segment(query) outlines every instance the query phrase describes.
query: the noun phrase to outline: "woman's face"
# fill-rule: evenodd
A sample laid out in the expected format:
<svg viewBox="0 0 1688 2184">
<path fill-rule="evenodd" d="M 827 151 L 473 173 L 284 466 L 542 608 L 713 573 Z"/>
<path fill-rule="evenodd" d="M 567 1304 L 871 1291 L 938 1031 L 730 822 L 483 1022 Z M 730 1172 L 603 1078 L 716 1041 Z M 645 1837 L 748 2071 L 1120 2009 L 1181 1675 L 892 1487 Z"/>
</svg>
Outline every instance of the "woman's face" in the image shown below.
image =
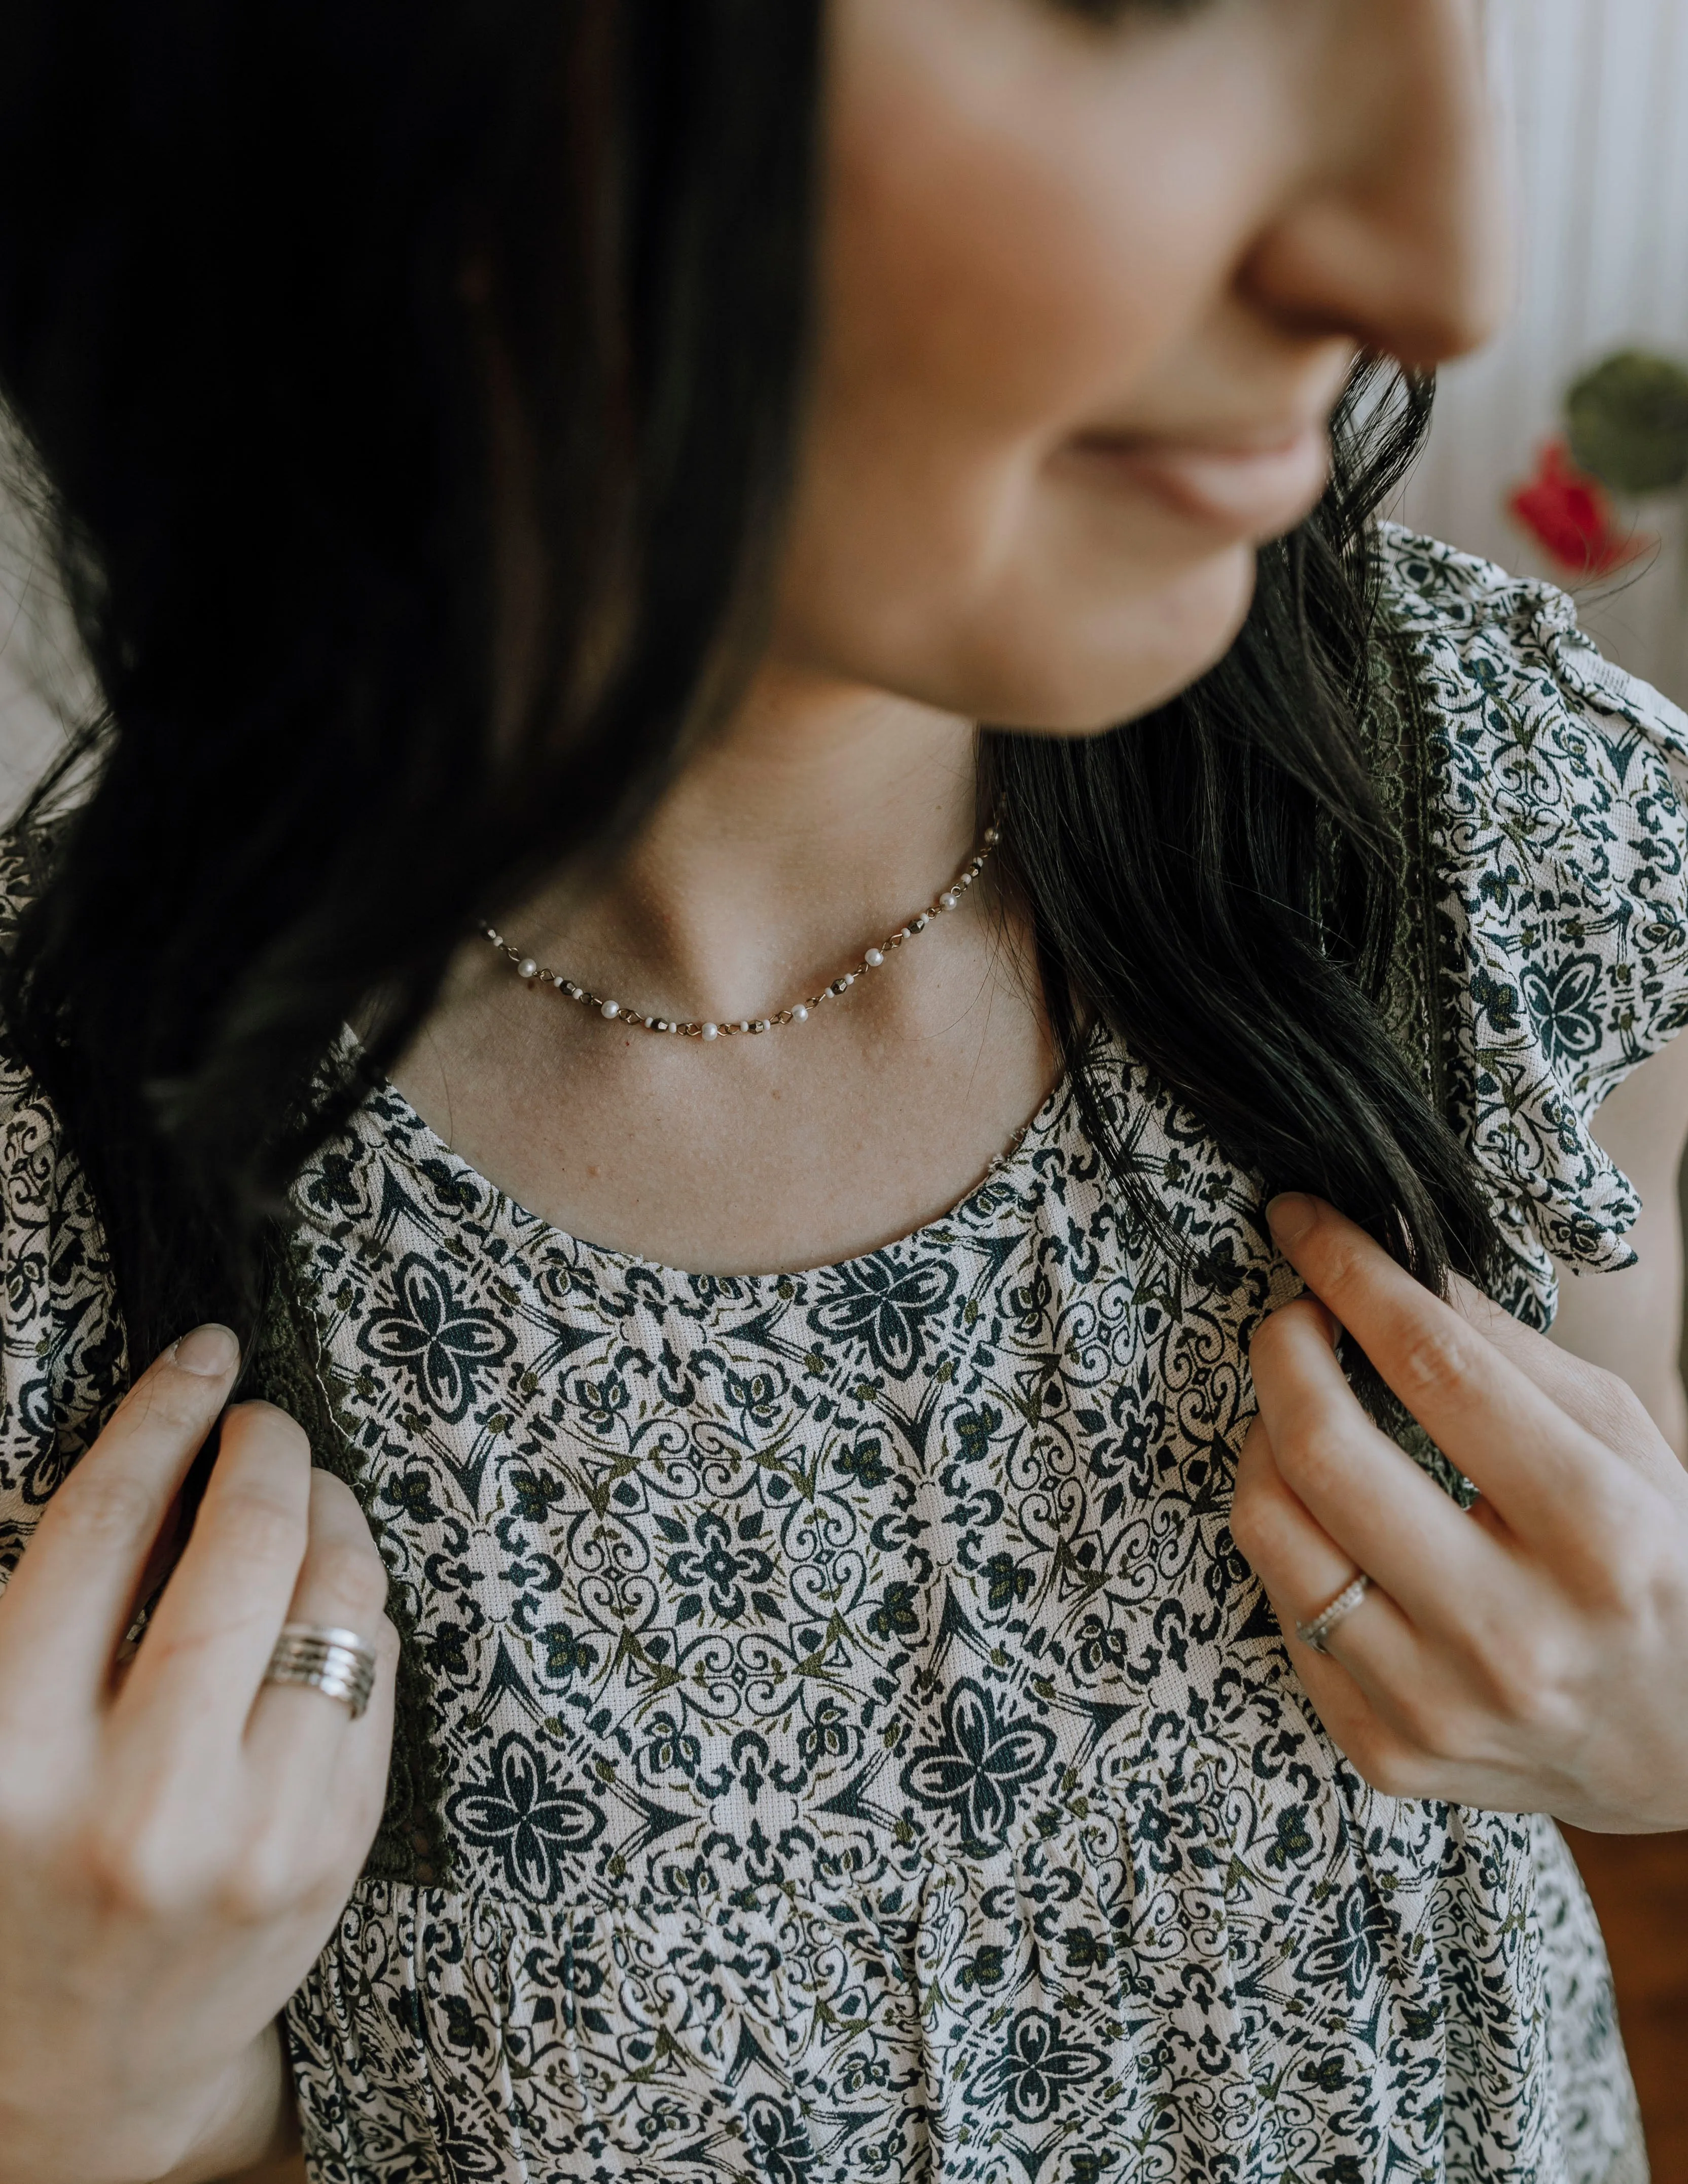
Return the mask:
<svg viewBox="0 0 1688 2184">
<path fill-rule="evenodd" d="M 1028 728 L 1087 732 L 1144 711 L 1193 680 L 1226 650 L 1247 612 L 1257 544 L 1294 527 L 1318 500 L 1327 473 L 1329 419 L 1358 350 L 1429 366 L 1479 343 L 1493 327 L 1504 283 L 1481 80 L 1480 0 L 833 0 L 830 131 L 818 380 L 780 588 L 774 661 L 806 675 L 889 691 L 962 715 Z"/>
</svg>

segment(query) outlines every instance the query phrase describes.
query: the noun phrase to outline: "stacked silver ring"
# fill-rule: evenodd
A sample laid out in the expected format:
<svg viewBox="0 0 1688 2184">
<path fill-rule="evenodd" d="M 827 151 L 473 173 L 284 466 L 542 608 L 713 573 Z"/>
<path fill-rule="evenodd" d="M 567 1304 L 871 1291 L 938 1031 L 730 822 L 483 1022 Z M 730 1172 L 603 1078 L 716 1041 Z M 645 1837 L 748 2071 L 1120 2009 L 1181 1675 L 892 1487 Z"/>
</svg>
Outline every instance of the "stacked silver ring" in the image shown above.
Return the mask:
<svg viewBox="0 0 1688 2184">
<path fill-rule="evenodd" d="M 1310 1621 L 1297 1624 L 1297 1634 L 1301 1641 L 1314 1652 L 1324 1655 L 1330 1650 L 1326 1642 L 1337 1626 L 1357 1609 L 1372 1587 L 1372 1579 L 1362 1572 Z"/>
<path fill-rule="evenodd" d="M 265 1682 L 308 1686 L 347 1705 L 354 1722 L 366 1711 L 373 1691 L 377 1663 L 375 1651 L 360 1635 L 347 1630 L 289 1623 L 281 1629 L 264 1678 Z"/>
</svg>

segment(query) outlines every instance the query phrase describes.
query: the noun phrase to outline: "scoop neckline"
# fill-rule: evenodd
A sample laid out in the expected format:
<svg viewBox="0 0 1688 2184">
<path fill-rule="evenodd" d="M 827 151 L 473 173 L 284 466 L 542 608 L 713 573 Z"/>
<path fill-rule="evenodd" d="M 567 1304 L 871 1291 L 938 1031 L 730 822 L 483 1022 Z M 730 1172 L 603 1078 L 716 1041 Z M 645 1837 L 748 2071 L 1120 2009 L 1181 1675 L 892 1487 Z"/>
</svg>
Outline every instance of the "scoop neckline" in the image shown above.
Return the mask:
<svg viewBox="0 0 1688 2184">
<path fill-rule="evenodd" d="M 369 1087 L 354 1120 L 380 1120 L 372 1112 L 378 1105 L 392 1115 L 427 1158 L 443 1163 L 454 1180 L 469 1185 L 491 1202 L 498 1215 L 493 1225 L 523 1232 L 523 1245 L 588 1261 L 625 1277 L 641 1273 L 665 1284 L 760 1290 L 863 1269 L 887 1253 L 906 1251 L 950 1226 L 976 1206 L 982 1213 L 992 1209 L 985 1202 L 1018 1178 L 1037 1148 L 1051 1138 L 1071 1101 L 1072 1075 L 1064 1071 L 995 1164 L 947 1210 L 869 1251 L 799 1268 L 733 1273 L 690 1270 L 577 1236 L 531 1209 L 477 1169 L 437 1132 L 388 1076 L 369 1071 Z M 356 1032 L 347 1026 L 343 1035 L 354 1059 L 367 1068 L 367 1056 Z"/>
</svg>

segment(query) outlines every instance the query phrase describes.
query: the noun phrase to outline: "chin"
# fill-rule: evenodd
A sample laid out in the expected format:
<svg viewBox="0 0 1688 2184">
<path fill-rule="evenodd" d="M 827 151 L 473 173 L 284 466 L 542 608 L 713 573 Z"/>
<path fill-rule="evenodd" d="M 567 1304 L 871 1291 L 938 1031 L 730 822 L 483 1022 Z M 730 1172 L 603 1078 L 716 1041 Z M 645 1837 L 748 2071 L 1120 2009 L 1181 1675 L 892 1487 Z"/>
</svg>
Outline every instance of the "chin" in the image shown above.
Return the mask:
<svg viewBox="0 0 1688 2184">
<path fill-rule="evenodd" d="M 1037 644 L 1025 648 L 1026 671 L 1003 678 L 1014 683 L 1011 705 L 975 708 L 980 715 L 1024 733 L 1079 737 L 1102 733 L 1152 711 L 1201 679 L 1231 649 L 1247 618 L 1257 581 L 1256 547 L 1246 541 L 1183 573 L 1174 582 L 1122 601 L 1101 599 L 1080 618 L 1066 613 Z M 1047 668 L 1052 660 L 1060 665 L 1052 682 Z"/>
</svg>

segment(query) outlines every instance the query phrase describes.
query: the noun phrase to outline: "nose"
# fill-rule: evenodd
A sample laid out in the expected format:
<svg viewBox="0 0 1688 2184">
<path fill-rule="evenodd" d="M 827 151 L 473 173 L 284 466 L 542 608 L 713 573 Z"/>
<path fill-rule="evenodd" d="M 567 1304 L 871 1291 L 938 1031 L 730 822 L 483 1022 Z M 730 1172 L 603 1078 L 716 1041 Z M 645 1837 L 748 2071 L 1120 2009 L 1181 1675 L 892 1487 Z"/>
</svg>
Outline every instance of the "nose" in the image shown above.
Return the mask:
<svg viewBox="0 0 1688 2184">
<path fill-rule="evenodd" d="M 1341 19 L 1319 69 L 1309 72 L 1308 140 L 1314 147 L 1303 186 L 1251 254 L 1244 281 L 1257 301 L 1296 327 L 1343 334 L 1413 367 L 1429 369 L 1480 346 L 1498 329 L 1510 298 L 1511 237 L 1501 179 L 1498 134 L 1485 70 L 1480 0 L 1353 0 L 1334 11 Z"/>
</svg>

